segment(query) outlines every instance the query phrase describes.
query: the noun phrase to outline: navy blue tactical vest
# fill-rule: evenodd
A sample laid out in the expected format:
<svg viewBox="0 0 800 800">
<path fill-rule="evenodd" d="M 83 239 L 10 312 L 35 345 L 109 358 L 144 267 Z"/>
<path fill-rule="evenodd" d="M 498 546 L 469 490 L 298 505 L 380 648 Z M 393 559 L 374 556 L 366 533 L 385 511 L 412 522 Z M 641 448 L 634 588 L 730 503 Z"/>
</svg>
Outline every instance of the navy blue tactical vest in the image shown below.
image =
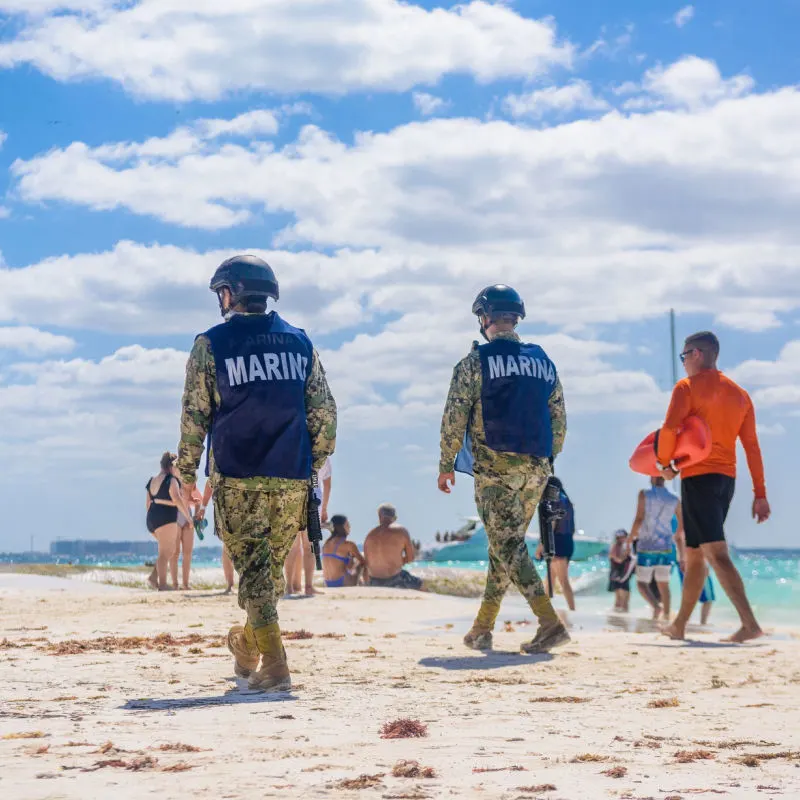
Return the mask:
<svg viewBox="0 0 800 800">
<path fill-rule="evenodd" d="M 481 405 L 487 447 L 495 451 L 529 455 L 542 458 L 552 457 L 552 429 L 549 406 L 549 400 L 557 381 L 557 371 L 540 346 L 504 339 L 497 339 L 478 348 L 482 372 Z M 456 460 L 455 469 L 472 475 L 471 437 L 468 432 L 463 447 Z"/>
<path fill-rule="evenodd" d="M 217 382 L 222 405 L 214 411 L 211 430 L 211 444 L 217 469 L 222 476 L 235 478 L 270 477 L 305 479 L 310 478 L 312 466 L 311 444 L 306 422 L 305 389 L 312 363 L 313 347 L 305 332 L 288 324 L 276 312 L 266 315 L 235 315 L 228 321 L 212 328 L 204 334 L 209 338 L 215 361 Z"/>
</svg>

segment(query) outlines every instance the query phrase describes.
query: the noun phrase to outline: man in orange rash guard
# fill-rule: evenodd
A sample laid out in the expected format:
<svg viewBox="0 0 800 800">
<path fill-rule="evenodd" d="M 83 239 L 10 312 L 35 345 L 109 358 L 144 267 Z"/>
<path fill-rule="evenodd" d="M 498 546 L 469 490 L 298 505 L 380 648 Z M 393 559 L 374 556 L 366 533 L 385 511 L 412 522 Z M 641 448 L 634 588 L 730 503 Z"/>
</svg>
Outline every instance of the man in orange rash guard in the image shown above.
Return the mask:
<svg viewBox="0 0 800 800">
<path fill-rule="evenodd" d="M 676 383 L 664 425 L 659 434 L 657 456 L 659 467 L 668 481 L 679 474 L 671 460 L 675 450 L 677 430 L 688 416 L 695 415 L 705 420 L 711 430 L 712 452 L 702 463 L 681 469 L 681 494 L 686 542 L 686 567 L 681 606 L 675 621 L 662 632 L 674 639 L 684 639 L 686 625 L 699 599 L 704 584 L 706 558 L 713 567 L 722 586 L 740 616 L 741 628 L 725 641 L 740 643 L 762 636 L 762 632 L 749 603 L 741 577 L 730 557 L 724 533 L 724 524 L 734 492 L 736 471 L 736 440 L 741 438 L 754 488 L 752 514 L 759 524 L 770 518 L 770 508 L 766 498 L 763 464 L 756 431 L 755 413 L 749 394 L 718 370 L 719 341 L 712 332 L 700 332 L 687 338 L 681 357 L 688 377 Z"/>
</svg>

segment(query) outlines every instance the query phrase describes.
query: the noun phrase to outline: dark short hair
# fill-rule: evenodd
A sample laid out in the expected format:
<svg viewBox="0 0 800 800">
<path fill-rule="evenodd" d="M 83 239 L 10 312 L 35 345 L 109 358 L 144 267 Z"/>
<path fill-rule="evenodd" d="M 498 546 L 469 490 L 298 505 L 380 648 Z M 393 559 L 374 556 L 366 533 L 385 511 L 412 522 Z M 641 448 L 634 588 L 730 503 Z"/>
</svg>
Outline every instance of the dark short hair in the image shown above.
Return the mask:
<svg viewBox="0 0 800 800">
<path fill-rule="evenodd" d="M 688 336 L 685 341 L 685 347 L 692 347 L 697 349 L 704 353 L 707 357 L 704 361 L 715 361 L 719 355 L 720 349 L 720 344 L 716 335 L 710 331 L 701 331 Z M 707 356 L 711 356 L 710 360 Z"/>
<path fill-rule="evenodd" d="M 349 522 L 346 516 L 341 514 L 336 514 L 331 517 L 332 536 L 344 537 L 348 534 L 345 529 L 345 525 Z"/>
</svg>

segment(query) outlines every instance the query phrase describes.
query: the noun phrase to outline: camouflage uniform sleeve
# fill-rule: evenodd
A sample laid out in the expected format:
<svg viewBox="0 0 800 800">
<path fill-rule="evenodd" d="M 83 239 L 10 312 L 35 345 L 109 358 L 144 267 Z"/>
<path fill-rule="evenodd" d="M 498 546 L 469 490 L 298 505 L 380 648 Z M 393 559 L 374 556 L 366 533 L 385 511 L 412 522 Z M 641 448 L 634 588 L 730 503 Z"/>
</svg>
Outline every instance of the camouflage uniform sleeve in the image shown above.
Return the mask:
<svg viewBox="0 0 800 800">
<path fill-rule="evenodd" d="M 480 396 L 480 377 L 479 360 L 471 355 L 459 362 L 454 370 L 441 424 L 440 455 L 439 473 L 443 474 L 452 472 L 456 457 L 463 444 L 464 437 L 468 427 L 471 413 L 475 403 Z"/>
<path fill-rule="evenodd" d="M 557 379 L 555 386 L 549 398 L 549 406 L 552 430 L 553 434 L 553 455 L 554 457 L 560 454 L 563 448 L 567 430 L 567 418 L 563 391 L 560 379 Z"/>
<path fill-rule="evenodd" d="M 317 352 L 314 349 L 310 374 L 306 386 L 305 395 L 307 422 L 308 431 L 310 435 L 314 469 L 319 470 L 324 464 L 326 459 L 333 454 L 335 447 L 337 424 L 337 407 L 329 387 L 325 373 Z"/>
<path fill-rule="evenodd" d="M 216 371 L 210 342 L 206 336 L 199 336 L 195 341 L 187 363 L 185 384 L 182 402 L 181 435 L 178 451 L 177 467 L 182 480 L 186 484 L 196 484 L 196 475 L 204 448 L 204 442 L 211 425 L 216 389 Z"/>
</svg>

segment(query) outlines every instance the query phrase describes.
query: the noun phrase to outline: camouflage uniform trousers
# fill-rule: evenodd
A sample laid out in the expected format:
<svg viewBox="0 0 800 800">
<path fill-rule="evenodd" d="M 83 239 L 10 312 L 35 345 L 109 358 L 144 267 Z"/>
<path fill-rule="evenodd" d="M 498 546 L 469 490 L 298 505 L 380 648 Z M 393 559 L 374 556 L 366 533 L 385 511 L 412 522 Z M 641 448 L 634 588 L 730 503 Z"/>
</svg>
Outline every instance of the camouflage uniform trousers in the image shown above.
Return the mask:
<svg viewBox="0 0 800 800">
<path fill-rule="evenodd" d="M 492 631 L 504 596 L 512 582 L 527 601 L 540 622 L 550 623 L 558 619 L 547 596 L 541 579 L 527 549 L 525 536 L 550 474 L 549 465 L 545 463 L 541 466 L 511 474 L 486 476 L 475 474 L 475 494 L 477 509 L 486 529 L 489 547 L 489 565 L 484 595 L 476 626 Z"/>
<path fill-rule="evenodd" d="M 307 494 L 308 486 L 305 481 L 285 480 L 285 488 L 273 490 L 255 490 L 221 485 L 214 493 L 215 522 L 218 534 L 227 548 L 233 564 L 239 575 L 238 605 L 244 610 L 254 630 L 278 622 L 277 604 L 285 589 L 283 570 L 285 560 L 298 532 L 306 527 Z"/>
</svg>

